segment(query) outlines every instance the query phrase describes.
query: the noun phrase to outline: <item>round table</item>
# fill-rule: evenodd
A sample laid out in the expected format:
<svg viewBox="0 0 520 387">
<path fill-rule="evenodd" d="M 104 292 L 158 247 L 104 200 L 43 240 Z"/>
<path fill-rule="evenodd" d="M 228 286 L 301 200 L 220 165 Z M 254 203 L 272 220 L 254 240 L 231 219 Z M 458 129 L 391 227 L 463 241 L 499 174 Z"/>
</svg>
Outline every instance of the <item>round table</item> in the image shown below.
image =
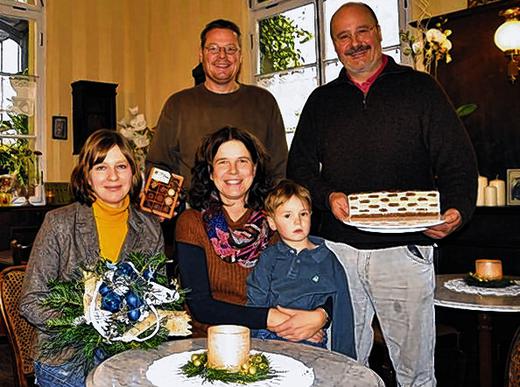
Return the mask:
<svg viewBox="0 0 520 387">
<path fill-rule="evenodd" d="M 344 355 L 308 345 L 272 340 L 265 340 L 251 339 L 251 349 L 266 352 L 276 353 L 289 356 L 302 362 L 308 367 L 313 368 L 315 377 L 313 386 L 344 386 L 369 387 L 373 386 L 384 387 L 384 383 L 375 372 Z M 148 367 L 156 360 L 174 353 L 196 350 L 206 348 L 206 339 L 187 339 L 172 341 L 163 344 L 156 349 L 147 351 L 137 350 L 127 351 L 114 356 L 100 364 L 89 373 L 86 382 L 86 387 L 127 386 L 154 386 L 145 378 Z"/>
<path fill-rule="evenodd" d="M 464 278 L 465 274 L 444 274 L 436 276 L 436 287 L 434 301 L 435 305 L 458 309 L 474 310 L 488 312 L 520 312 L 520 297 L 516 296 L 488 296 L 458 292 L 447 289 L 444 285 L 447 281 Z"/>
<path fill-rule="evenodd" d="M 490 312 L 520 312 L 520 297 L 516 296 L 489 296 L 452 291 L 443 286 L 449 280 L 464 278 L 465 274 L 445 274 L 436 276 L 436 287 L 434 299 L 434 305 L 457 309 L 461 309 L 478 311 L 479 351 L 480 385 L 484 387 L 492 386 L 492 344 L 491 346 L 492 317 Z"/>
</svg>

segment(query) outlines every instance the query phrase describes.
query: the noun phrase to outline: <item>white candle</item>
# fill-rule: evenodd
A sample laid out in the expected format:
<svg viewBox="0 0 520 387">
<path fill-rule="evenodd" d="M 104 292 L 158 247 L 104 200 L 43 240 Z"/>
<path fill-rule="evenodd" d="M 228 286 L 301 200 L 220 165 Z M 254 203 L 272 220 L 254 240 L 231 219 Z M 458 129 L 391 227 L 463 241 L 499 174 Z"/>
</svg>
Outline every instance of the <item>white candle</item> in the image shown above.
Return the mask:
<svg viewBox="0 0 520 387">
<path fill-rule="evenodd" d="M 477 194 L 477 199 L 476 206 L 484 206 L 485 202 L 485 186 L 480 186 L 479 184 Z"/>
<path fill-rule="evenodd" d="M 208 327 L 208 366 L 212 368 L 228 370 L 232 372 L 236 372 L 240 370 L 241 366 L 247 362 L 249 358 L 250 346 L 250 330 L 246 327 L 235 325 L 221 325 Z"/>
<path fill-rule="evenodd" d="M 497 191 L 496 187 L 492 186 L 487 186 L 485 189 L 485 206 L 491 207 L 493 206 L 497 206 Z"/>
<path fill-rule="evenodd" d="M 496 187 L 497 193 L 497 205 L 500 206 L 505 206 L 506 204 L 506 188 L 505 181 L 497 178 L 497 179 L 490 181 L 489 184 L 491 186 Z"/>
<path fill-rule="evenodd" d="M 488 183 L 488 179 L 486 177 L 482 176 L 478 176 L 478 184 L 477 201 L 476 205 L 479 206 L 484 206 L 485 204 L 485 189 Z"/>
</svg>

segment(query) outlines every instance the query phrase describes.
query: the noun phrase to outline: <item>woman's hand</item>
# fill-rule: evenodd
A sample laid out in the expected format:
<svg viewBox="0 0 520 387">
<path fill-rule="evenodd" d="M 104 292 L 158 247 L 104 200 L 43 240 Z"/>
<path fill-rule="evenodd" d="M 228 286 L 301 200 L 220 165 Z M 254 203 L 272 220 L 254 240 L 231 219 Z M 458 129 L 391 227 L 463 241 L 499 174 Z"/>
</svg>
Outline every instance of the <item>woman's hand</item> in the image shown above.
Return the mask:
<svg viewBox="0 0 520 387">
<path fill-rule="evenodd" d="M 326 323 L 328 318 L 327 314 L 321 307 L 310 311 L 285 308 L 278 305 L 277 310 L 285 314 L 290 316 L 290 318 L 282 323 L 269 329 L 285 339 L 292 341 L 296 341 L 307 340 L 314 337 Z"/>
<path fill-rule="evenodd" d="M 270 308 L 268 313 L 267 322 L 267 329 L 273 331 L 273 328 L 281 324 L 286 321 L 290 318 L 290 315 L 286 314 L 275 308 Z"/>
</svg>

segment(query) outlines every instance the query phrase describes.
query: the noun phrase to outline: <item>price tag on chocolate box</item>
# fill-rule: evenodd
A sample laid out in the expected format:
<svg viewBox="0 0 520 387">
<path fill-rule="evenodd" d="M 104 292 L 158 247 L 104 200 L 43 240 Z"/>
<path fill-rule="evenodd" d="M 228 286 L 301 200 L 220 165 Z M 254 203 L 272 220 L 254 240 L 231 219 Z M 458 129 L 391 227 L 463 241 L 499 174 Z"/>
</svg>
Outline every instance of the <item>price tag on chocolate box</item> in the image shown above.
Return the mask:
<svg viewBox="0 0 520 387">
<path fill-rule="evenodd" d="M 184 178 L 180 176 L 155 167 L 151 169 L 151 170 L 146 183 L 140 204 L 143 211 L 152 213 L 158 216 L 169 219 L 173 217 Z"/>
</svg>

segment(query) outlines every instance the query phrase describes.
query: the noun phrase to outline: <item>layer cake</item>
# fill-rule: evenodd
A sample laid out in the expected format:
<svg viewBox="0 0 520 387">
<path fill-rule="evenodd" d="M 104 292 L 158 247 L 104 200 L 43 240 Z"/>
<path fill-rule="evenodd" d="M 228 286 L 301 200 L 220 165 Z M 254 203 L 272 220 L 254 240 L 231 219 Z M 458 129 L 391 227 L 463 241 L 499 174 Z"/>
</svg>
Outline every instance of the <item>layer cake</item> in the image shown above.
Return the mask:
<svg viewBox="0 0 520 387">
<path fill-rule="evenodd" d="M 369 220 L 369 221 L 380 220 L 435 220 L 440 219 L 439 191 L 381 191 L 381 192 L 357 193 L 348 195 L 349 211 L 351 221 Z"/>
</svg>

